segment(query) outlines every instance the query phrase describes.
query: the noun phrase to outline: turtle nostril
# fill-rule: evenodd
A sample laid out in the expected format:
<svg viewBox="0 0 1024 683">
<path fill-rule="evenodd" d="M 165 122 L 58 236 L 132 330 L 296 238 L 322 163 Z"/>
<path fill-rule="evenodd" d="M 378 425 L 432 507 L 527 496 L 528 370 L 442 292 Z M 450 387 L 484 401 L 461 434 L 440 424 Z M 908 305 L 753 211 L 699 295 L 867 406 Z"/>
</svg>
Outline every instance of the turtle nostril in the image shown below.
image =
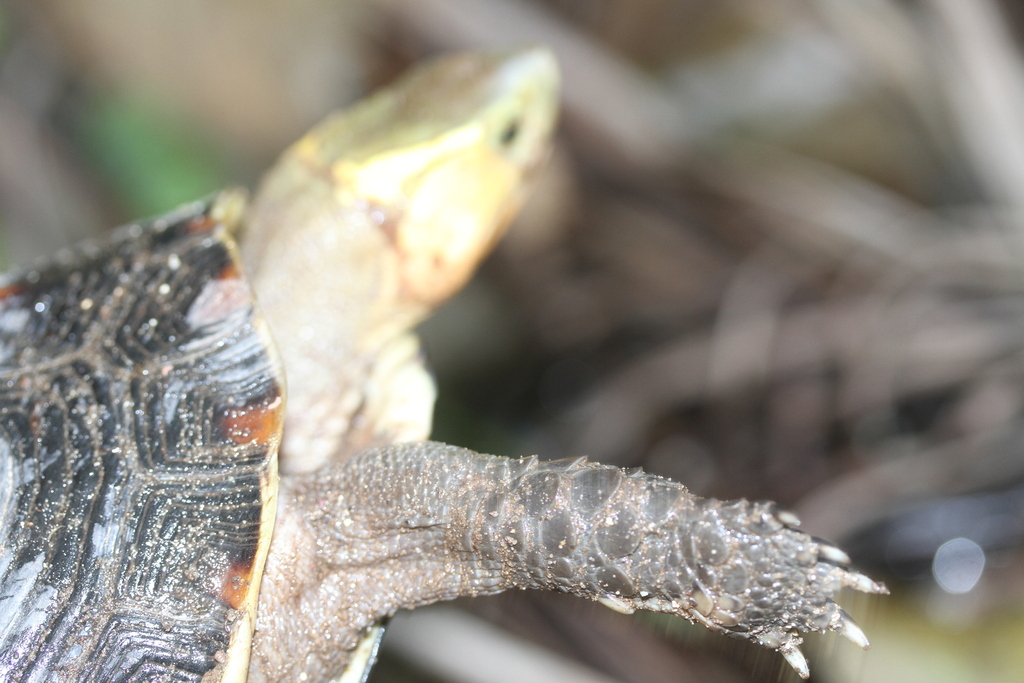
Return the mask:
<svg viewBox="0 0 1024 683">
<path fill-rule="evenodd" d="M 500 139 L 501 144 L 506 147 L 514 143 L 520 133 L 521 123 L 518 118 L 512 120 L 507 123 L 501 134 Z"/>
</svg>

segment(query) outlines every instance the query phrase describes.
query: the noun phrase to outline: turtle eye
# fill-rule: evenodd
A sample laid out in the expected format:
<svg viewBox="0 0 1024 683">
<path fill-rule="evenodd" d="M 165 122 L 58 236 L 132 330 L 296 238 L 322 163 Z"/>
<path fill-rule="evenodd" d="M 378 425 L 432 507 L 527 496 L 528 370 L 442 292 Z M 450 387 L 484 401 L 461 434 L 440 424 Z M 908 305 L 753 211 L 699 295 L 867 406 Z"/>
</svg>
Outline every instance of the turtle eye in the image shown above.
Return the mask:
<svg viewBox="0 0 1024 683">
<path fill-rule="evenodd" d="M 513 145 L 519 135 L 521 126 L 521 122 L 519 118 L 515 118 L 507 122 L 500 135 L 499 140 L 501 145 L 507 148 Z"/>
</svg>

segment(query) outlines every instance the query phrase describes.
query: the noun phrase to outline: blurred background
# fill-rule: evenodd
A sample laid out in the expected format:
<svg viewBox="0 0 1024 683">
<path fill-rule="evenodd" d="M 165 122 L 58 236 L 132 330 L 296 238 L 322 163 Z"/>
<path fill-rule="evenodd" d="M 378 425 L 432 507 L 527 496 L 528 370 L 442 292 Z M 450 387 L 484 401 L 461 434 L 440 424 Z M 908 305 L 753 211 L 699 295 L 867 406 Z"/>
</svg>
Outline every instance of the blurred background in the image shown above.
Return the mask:
<svg viewBox="0 0 1024 683">
<path fill-rule="evenodd" d="M 868 654 L 832 637 L 811 638 L 807 648 L 814 682 L 1013 682 L 1024 679 L 1024 303 L 1024 5 L 1012 0 L 183 0 L 0 0 L 0 258 L 6 267 L 235 182 L 251 186 L 283 147 L 331 109 L 352 102 L 426 56 L 450 49 L 547 44 L 558 53 L 565 76 L 565 114 L 554 156 L 522 218 L 468 289 L 422 329 L 441 388 L 435 437 L 501 455 L 581 456 L 675 477 L 700 495 L 776 499 L 796 512 L 810 532 L 840 541 L 861 568 L 892 587 L 891 598 L 843 597 L 875 645 Z M 796 681 L 777 655 L 659 615 L 624 615 L 566 596 L 519 593 L 432 608 L 395 621 L 373 683 L 613 682 L 651 683 Z"/>
</svg>

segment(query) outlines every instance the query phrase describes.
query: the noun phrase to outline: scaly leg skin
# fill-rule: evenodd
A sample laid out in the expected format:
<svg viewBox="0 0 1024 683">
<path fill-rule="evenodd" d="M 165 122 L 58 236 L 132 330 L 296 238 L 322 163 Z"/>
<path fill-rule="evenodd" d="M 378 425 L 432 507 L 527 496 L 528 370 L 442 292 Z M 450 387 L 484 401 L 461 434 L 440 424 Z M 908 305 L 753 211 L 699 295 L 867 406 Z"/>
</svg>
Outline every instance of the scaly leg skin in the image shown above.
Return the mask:
<svg viewBox="0 0 1024 683">
<path fill-rule="evenodd" d="M 799 646 L 804 632 L 834 630 L 866 649 L 868 642 L 862 631 L 831 598 L 844 586 L 871 593 L 886 593 L 886 587 L 848 568 L 849 558 L 839 548 L 796 529 L 797 519 L 769 503 L 704 499 L 691 495 L 684 486 L 657 476 L 589 463 L 583 458 L 550 462 L 490 456 L 439 443 L 421 442 L 368 451 L 347 463 L 282 482 L 282 513 L 264 580 L 251 681 L 326 680 L 339 674 L 346 657 L 338 652 L 352 648 L 365 628 L 394 611 L 466 595 L 493 594 L 509 588 L 542 588 L 590 597 L 623 612 L 643 609 L 675 614 L 717 632 L 779 650 L 802 678 L 810 674 Z M 294 569 L 309 566 L 309 578 Z M 309 621 L 297 626 L 297 614 Z"/>
</svg>

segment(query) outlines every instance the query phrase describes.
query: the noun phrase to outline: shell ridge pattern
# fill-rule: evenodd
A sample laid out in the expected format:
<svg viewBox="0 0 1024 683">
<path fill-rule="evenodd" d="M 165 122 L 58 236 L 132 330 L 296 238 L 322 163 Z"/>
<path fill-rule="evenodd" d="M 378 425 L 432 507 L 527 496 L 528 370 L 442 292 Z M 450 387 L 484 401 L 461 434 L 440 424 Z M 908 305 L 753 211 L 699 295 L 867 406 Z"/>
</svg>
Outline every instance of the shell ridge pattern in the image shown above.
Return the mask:
<svg viewBox="0 0 1024 683">
<path fill-rule="evenodd" d="M 260 538 L 262 506 L 280 423 L 281 379 L 256 325 L 253 302 L 223 231 L 211 217 L 209 201 L 190 205 L 149 223 L 122 227 L 106 244 L 91 244 L 0 282 L 0 681 L 201 681 L 228 648 L 235 611 L 242 608 Z"/>
</svg>

